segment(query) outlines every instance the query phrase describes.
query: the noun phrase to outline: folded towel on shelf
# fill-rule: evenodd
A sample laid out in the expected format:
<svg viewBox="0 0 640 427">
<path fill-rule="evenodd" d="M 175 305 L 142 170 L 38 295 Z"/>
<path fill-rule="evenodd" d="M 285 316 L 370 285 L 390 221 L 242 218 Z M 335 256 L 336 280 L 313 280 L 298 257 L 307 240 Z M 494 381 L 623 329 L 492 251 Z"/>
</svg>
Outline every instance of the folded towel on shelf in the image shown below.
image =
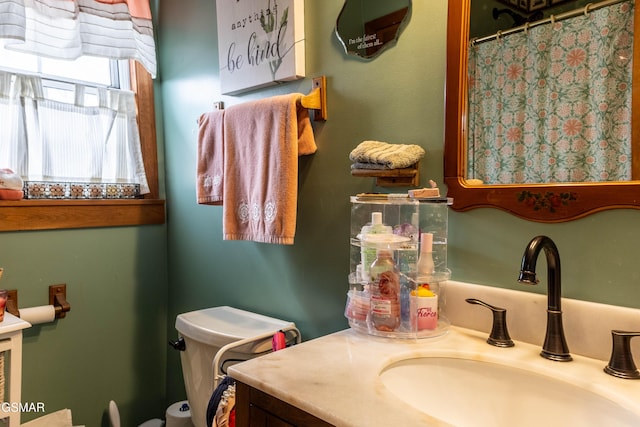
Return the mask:
<svg viewBox="0 0 640 427">
<path fill-rule="evenodd" d="M 393 144 L 377 141 L 364 141 L 351 151 L 349 156 L 350 160 L 354 162 L 353 169 L 393 169 L 406 168 L 418 162 L 425 154 L 425 150 L 420 146 L 413 144 Z"/>
<path fill-rule="evenodd" d="M 221 205 L 223 201 L 224 148 L 224 110 L 215 110 L 201 115 L 198 121 L 199 126 L 197 156 L 197 179 L 196 190 L 197 202 L 200 204 L 217 205 Z"/>
<path fill-rule="evenodd" d="M 226 109 L 224 123 L 223 239 L 228 240 L 249 240 L 266 243 L 293 244 L 296 226 L 298 179 L 298 156 L 313 153 L 317 150 L 308 110 L 298 105 L 302 94 L 288 94 L 235 105 Z"/>
</svg>

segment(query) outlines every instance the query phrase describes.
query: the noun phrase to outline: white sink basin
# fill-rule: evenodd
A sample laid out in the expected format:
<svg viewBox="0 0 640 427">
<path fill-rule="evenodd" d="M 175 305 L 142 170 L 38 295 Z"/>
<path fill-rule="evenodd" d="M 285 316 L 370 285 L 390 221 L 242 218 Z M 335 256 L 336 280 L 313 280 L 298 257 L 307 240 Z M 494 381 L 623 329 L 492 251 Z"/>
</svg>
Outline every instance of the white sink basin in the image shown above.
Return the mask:
<svg viewBox="0 0 640 427">
<path fill-rule="evenodd" d="M 618 426 L 640 426 L 640 416 L 602 395 L 581 386 L 524 369 L 499 363 L 461 358 L 436 356 L 411 358 L 392 363 L 382 370 L 380 380 L 392 394 L 417 410 L 456 426 L 488 427 L 565 426 Z M 560 362 L 550 362 L 558 366 L 567 364 Z"/>
</svg>

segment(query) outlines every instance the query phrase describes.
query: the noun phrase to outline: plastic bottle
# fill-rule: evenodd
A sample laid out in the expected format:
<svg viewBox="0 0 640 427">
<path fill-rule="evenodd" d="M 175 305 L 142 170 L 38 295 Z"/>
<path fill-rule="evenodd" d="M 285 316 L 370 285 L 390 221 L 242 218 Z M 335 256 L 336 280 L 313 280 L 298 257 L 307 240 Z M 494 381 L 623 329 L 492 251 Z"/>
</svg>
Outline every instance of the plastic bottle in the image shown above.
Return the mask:
<svg viewBox="0 0 640 427">
<path fill-rule="evenodd" d="M 397 265 L 401 273 L 410 274 L 416 272 L 419 252 L 418 248 L 419 238 L 419 212 L 412 213 L 411 223 L 405 223 L 394 226 L 393 231 L 394 234 L 408 238 L 409 242 L 404 242 L 399 245 L 397 259 Z M 401 294 L 400 298 L 401 302 L 401 314 L 403 323 L 410 322 L 410 291 L 416 286 L 408 281 L 401 274 Z"/>
<path fill-rule="evenodd" d="M 384 234 L 392 234 L 393 232 L 392 227 L 382 223 L 382 212 L 372 212 L 372 222 L 362 227 L 360 235 L 361 245 L 361 253 L 362 277 L 366 280 L 369 276 L 370 266 L 376 258 L 377 243 L 373 242 L 367 242 L 367 235 Z"/>
<path fill-rule="evenodd" d="M 417 264 L 417 270 L 418 276 L 429 276 L 433 274 L 435 269 L 433 258 L 433 233 L 422 233 L 421 236 L 420 249 L 420 253 Z"/>
<path fill-rule="evenodd" d="M 370 275 L 371 279 L 370 286 L 371 297 L 370 306 L 370 320 L 375 329 L 384 332 L 390 332 L 394 331 L 399 327 L 401 322 L 400 301 L 400 276 L 390 249 L 378 249 L 376 258 L 370 267 Z"/>
</svg>

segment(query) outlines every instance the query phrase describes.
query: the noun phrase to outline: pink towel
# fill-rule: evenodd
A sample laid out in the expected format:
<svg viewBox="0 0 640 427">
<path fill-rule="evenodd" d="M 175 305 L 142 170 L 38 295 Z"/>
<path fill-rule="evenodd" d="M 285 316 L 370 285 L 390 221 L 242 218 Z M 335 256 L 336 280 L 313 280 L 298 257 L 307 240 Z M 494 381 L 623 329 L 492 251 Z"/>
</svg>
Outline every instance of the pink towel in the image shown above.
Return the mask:
<svg viewBox="0 0 640 427">
<path fill-rule="evenodd" d="M 198 204 L 221 205 L 223 201 L 224 151 L 224 137 L 223 130 L 224 110 L 216 110 L 202 114 L 198 120 L 199 126 L 197 161 L 197 182 L 196 189 Z"/>
<path fill-rule="evenodd" d="M 302 94 L 290 94 L 234 105 L 226 110 L 224 121 L 224 164 L 223 239 L 228 240 L 249 240 L 259 242 L 281 244 L 293 244 L 296 226 L 298 171 L 298 156 L 315 153 L 316 145 L 307 109 L 297 106 Z"/>
</svg>

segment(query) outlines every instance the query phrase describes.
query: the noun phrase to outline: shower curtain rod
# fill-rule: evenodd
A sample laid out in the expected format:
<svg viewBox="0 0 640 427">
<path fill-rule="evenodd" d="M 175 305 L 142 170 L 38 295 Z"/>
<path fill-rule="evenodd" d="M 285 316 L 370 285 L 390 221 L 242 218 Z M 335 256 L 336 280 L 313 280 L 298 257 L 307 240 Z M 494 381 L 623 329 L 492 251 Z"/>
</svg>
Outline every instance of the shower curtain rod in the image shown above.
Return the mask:
<svg viewBox="0 0 640 427">
<path fill-rule="evenodd" d="M 547 18 L 502 31 L 499 31 L 492 35 L 471 39 L 470 43 L 473 45 L 501 37 L 510 34 L 529 29 L 536 26 L 561 20 L 574 17 L 582 14 L 586 15 L 591 11 L 626 1 L 629 0 L 605 0 L 598 3 L 590 3 L 581 8 L 551 16 Z"/>
</svg>

